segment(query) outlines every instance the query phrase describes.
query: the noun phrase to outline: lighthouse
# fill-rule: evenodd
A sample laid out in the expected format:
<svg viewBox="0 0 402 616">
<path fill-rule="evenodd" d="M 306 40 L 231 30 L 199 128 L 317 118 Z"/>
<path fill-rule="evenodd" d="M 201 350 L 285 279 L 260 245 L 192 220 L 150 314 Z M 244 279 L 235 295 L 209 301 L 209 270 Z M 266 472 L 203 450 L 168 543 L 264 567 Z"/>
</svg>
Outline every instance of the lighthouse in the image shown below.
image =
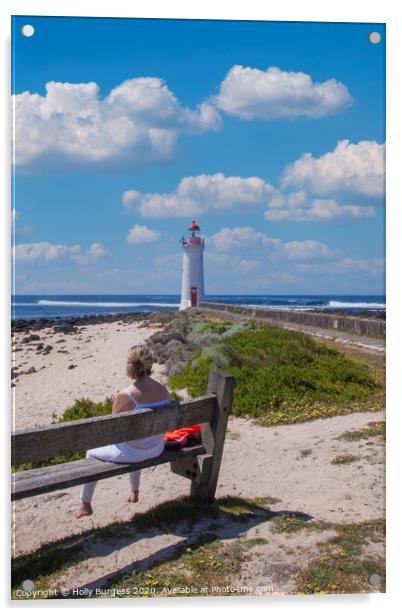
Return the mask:
<svg viewBox="0 0 402 616">
<path fill-rule="evenodd" d="M 200 228 L 194 220 L 188 227 L 188 232 L 187 237 L 182 237 L 181 242 L 183 250 L 183 263 L 182 282 L 181 301 L 179 310 L 183 310 L 192 306 L 196 306 L 198 301 L 203 298 L 204 294 L 203 254 L 205 242 L 200 233 Z"/>
</svg>

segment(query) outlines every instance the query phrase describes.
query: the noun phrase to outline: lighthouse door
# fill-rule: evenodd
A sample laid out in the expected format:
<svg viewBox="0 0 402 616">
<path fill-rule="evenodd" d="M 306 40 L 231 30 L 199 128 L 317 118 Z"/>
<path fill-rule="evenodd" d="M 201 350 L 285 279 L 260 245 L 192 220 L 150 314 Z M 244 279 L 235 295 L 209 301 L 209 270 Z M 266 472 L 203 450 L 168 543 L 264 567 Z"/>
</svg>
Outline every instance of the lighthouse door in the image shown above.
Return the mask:
<svg viewBox="0 0 402 616">
<path fill-rule="evenodd" d="M 191 306 L 197 306 L 197 287 L 195 286 L 191 286 Z"/>
</svg>

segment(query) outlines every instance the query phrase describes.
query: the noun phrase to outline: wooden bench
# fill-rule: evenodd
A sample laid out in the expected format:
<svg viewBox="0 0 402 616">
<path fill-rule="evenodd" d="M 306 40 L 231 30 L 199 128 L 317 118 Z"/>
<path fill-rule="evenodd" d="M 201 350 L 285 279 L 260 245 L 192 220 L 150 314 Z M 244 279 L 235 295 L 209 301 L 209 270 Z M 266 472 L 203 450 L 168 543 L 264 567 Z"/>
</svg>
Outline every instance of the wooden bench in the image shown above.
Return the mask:
<svg viewBox="0 0 402 616">
<path fill-rule="evenodd" d="M 132 464 L 106 462 L 90 458 L 12 473 L 12 501 L 113 476 L 169 462 L 173 472 L 191 480 L 190 497 L 205 502 L 213 502 L 215 494 L 223 450 L 226 428 L 233 397 L 233 377 L 215 371 L 210 373 L 207 395 L 182 403 L 176 403 L 152 409 L 141 409 L 134 413 L 130 411 L 118 414 L 56 424 L 49 427 L 19 431 L 12 434 L 12 466 L 28 462 L 38 462 L 57 456 L 66 455 L 109 444 L 144 438 L 196 423 L 202 424 L 201 443 L 176 450 L 165 450 L 159 457 Z"/>
</svg>

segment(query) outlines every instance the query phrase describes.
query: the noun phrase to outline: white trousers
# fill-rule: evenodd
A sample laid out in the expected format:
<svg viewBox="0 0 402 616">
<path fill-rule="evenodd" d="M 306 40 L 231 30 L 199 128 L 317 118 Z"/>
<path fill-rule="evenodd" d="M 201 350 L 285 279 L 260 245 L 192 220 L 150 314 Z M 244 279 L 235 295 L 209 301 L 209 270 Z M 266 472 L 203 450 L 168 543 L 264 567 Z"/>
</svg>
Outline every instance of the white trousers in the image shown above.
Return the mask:
<svg viewBox="0 0 402 616">
<path fill-rule="evenodd" d="M 146 459 L 156 457 L 160 455 L 164 448 L 163 439 L 160 444 L 158 442 L 157 447 L 144 451 L 136 451 L 131 447 L 123 443 L 115 444 L 88 450 L 86 453 L 86 458 L 91 458 L 120 463 L 132 463 Z M 93 481 L 82 485 L 80 492 L 80 499 L 85 502 L 91 502 L 97 481 Z M 139 490 L 141 470 L 129 472 L 129 481 L 131 490 L 135 491 Z"/>
</svg>

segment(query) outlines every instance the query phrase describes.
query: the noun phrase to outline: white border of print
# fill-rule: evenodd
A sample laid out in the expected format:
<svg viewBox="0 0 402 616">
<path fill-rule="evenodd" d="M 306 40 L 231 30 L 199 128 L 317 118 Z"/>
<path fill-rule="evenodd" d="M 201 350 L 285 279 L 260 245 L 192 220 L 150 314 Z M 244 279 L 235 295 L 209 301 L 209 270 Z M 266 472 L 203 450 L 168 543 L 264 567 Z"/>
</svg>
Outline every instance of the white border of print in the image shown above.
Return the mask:
<svg viewBox="0 0 402 616">
<path fill-rule="evenodd" d="M 115 0 L 111 3 L 87 2 L 80 0 L 3 0 L 0 6 L 1 50 L 1 93 L 0 134 L 6 135 L 0 151 L 0 184 L 3 194 L 0 227 L 2 235 L 1 260 L 3 287 L 2 317 L 0 333 L 3 352 L 1 357 L 2 413 L 5 423 L 2 431 L 6 446 L 3 451 L 8 452 L 9 416 L 9 305 L 10 283 L 9 251 L 10 155 L 10 121 L 9 102 L 10 80 L 9 58 L 10 50 L 10 18 L 12 14 L 66 16 L 147 17 L 289 21 L 323 21 L 387 23 L 387 320 L 388 334 L 387 341 L 387 525 L 387 591 L 386 595 L 354 596 L 231 598 L 180 601 L 175 599 L 159 600 L 157 607 L 151 602 L 141 602 L 140 609 L 161 610 L 183 608 L 198 612 L 212 604 L 238 610 L 244 609 L 248 605 L 258 610 L 280 610 L 283 615 L 296 608 L 301 615 L 321 612 L 323 608 L 336 610 L 345 604 L 369 614 L 377 614 L 386 601 L 388 608 L 399 599 L 398 592 L 401 543 L 397 487 L 400 482 L 401 459 L 396 457 L 402 449 L 399 442 L 401 422 L 397 384 L 400 379 L 400 355 L 398 342 L 401 338 L 402 293 L 398 295 L 401 264 L 401 209 L 397 199 L 400 176 L 400 146 L 402 142 L 401 117 L 401 81 L 397 81 L 397 58 L 402 58 L 402 5 L 391 0 L 374 1 L 370 0 L 339 0 L 329 3 L 312 0 L 283 0 L 279 4 L 252 0 L 242 3 L 207 0 L 196 4 L 183 0 L 151 0 L 141 3 L 125 0 Z M 74 609 L 104 609 L 115 606 L 131 608 L 134 604 L 113 600 L 98 602 L 75 600 Z M 1 563 L 2 603 L 9 608 L 9 554 L 5 549 Z M 3 502 L 8 503 L 9 479 L 3 481 Z M 31 609 L 55 606 L 51 603 L 40 601 L 30 605 Z M 8 516 L 3 514 L 2 527 L 9 541 Z M 73 609 L 71 602 L 63 601 L 57 607 Z M 3 469 L 8 469 L 9 460 L 6 452 Z M 13 610 L 23 610 L 14 603 Z M 6 470 L 1 477 L 9 475 Z"/>
</svg>

